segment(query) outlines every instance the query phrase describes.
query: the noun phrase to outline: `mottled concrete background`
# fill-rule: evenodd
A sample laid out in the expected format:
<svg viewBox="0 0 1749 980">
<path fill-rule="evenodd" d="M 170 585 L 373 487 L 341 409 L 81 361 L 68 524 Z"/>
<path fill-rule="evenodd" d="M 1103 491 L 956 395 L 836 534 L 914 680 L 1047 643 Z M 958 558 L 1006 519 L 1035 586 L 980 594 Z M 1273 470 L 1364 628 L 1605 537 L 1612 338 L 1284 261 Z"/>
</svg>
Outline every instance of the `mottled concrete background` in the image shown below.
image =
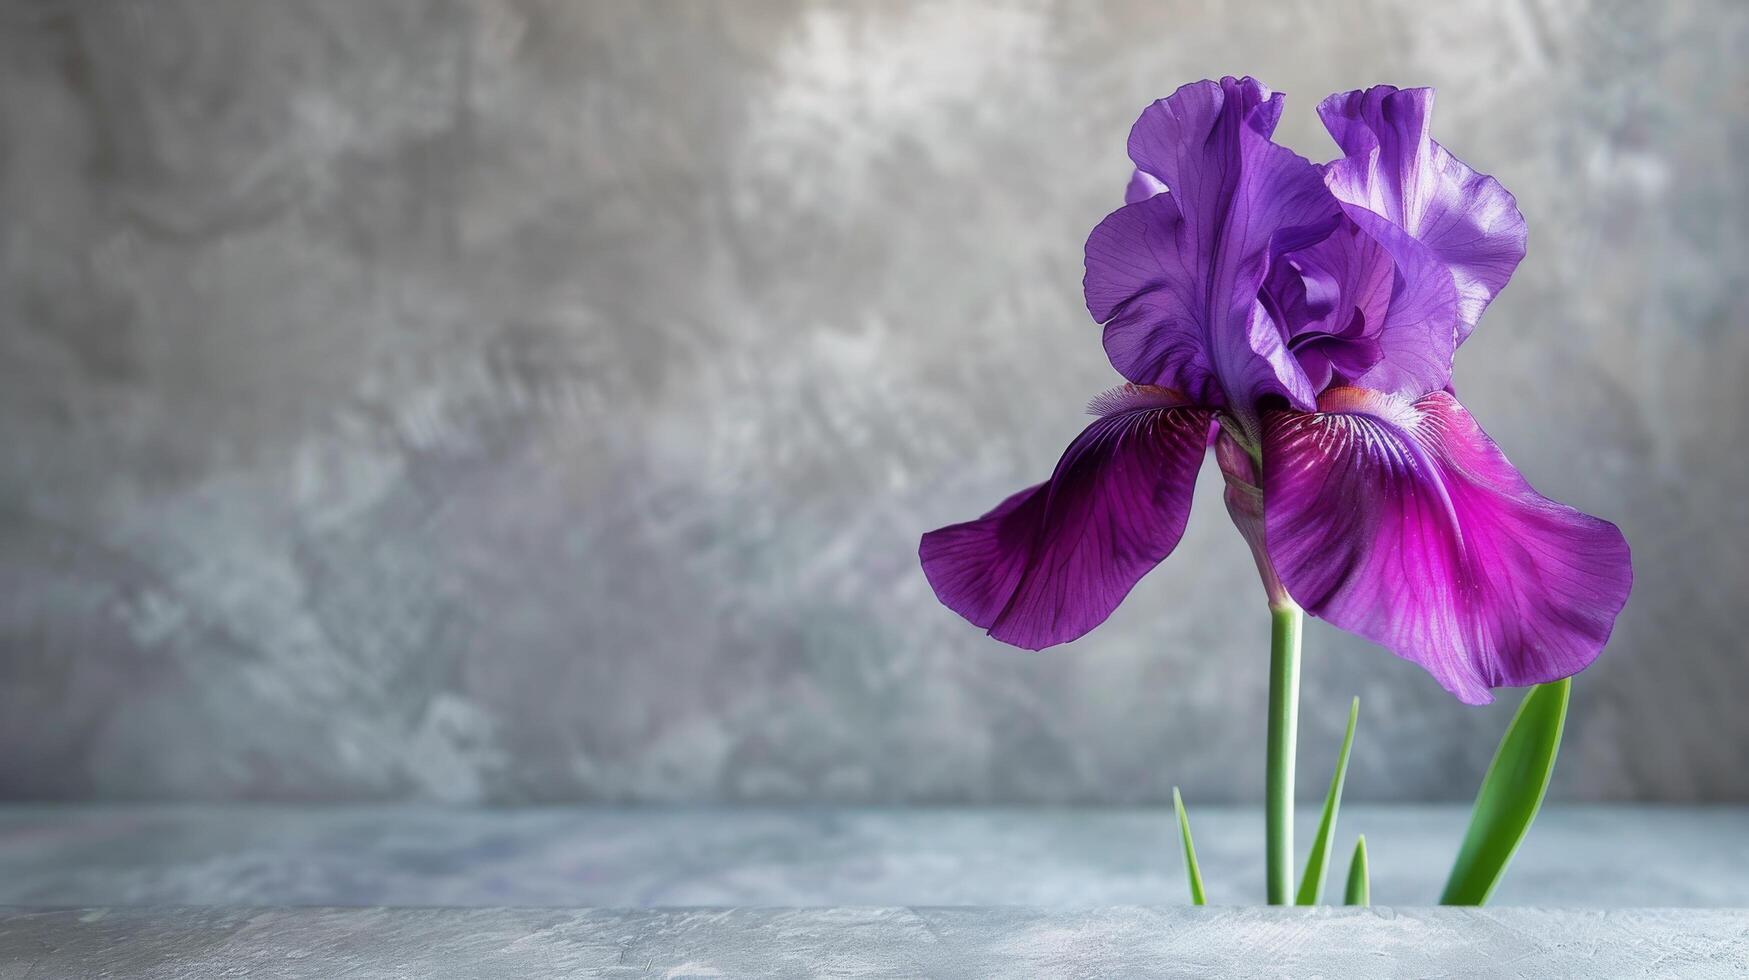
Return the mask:
<svg viewBox="0 0 1749 980">
<path fill-rule="evenodd" d="M 1048 472 L 1090 396 L 1116 381 L 1079 299 L 1081 242 L 1128 177 L 1122 139 L 1139 108 L 1194 77 L 1248 71 L 1290 94 L 1284 141 L 1319 159 L 1333 152 L 1311 111 L 1324 93 L 1380 81 L 1439 86 L 1438 135 L 1515 192 L 1532 225 L 1531 255 L 1458 360 L 1464 400 L 1542 490 L 1620 523 L 1634 546 L 1639 583 L 1609 651 L 1579 682 L 1557 792 L 1568 799 L 1749 799 L 1749 664 L 1740 635 L 1746 586 L 1749 235 L 1749 7 L 1739 2 L 1179 3 L 230 2 L 6 2 L 0 37 L 0 797 L 487 800 L 1159 801 L 1179 782 L 1194 802 L 1259 796 L 1266 623 L 1253 571 L 1206 472 L 1186 541 L 1102 630 L 1072 647 L 1033 656 L 999 647 L 936 605 L 914 561 L 920 531 L 974 514 Z M 1302 756 L 1306 794 L 1322 790 L 1349 694 L 1364 700 L 1350 792 L 1355 799 L 1461 799 L 1469 795 L 1514 702 L 1466 710 L 1417 669 L 1321 626 L 1308 635 Z"/>
</svg>

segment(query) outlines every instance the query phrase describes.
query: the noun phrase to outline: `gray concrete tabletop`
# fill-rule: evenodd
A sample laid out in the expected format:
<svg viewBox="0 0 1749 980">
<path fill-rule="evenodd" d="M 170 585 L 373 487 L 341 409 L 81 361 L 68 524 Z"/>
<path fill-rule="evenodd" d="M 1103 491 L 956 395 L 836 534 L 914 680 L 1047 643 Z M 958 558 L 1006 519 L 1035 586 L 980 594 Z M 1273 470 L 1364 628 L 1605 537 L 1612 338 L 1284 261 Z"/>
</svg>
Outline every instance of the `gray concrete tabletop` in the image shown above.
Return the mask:
<svg viewBox="0 0 1749 980">
<path fill-rule="evenodd" d="M 1749 912 L 1724 910 L 1346 909 L 1191 908 L 1179 906 L 1073 910 L 1006 907 L 767 909 L 291 909 L 149 908 L 0 912 L 0 978 L 125 977 L 152 980 L 237 977 L 277 980 L 389 978 L 980 977 L 1739 977 L 1749 962 Z"/>
<path fill-rule="evenodd" d="M 1027 905 L 1053 907 L 1173 904 L 1186 898 L 1175 820 L 1169 808 L 803 808 L 547 807 L 491 810 L 418 806 L 0 806 L 0 906 L 194 905 L 454 906 L 458 907 L 837 906 Z M 1749 907 L 1749 807 L 1545 807 L 1492 904 L 1573 907 Z M 1468 818 L 1466 806 L 1349 806 L 1339 813 L 1336 877 L 1358 832 L 1368 836 L 1374 901 L 1387 906 L 1434 903 Z M 1261 901 L 1262 821 L 1259 809 L 1191 806 L 1191 817 L 1211 903 L 1248 904 Z M 1317 808 L 1303 805 L 1297 840 L 1304 855 Z"/>
<path fill-rule="evenodd" d="M 553 807 L 491 810 L 398 806 L 11 806 L 0 807 L 0 980 L 84 977 L 196 978 L 926 976 L 1712 977 L 1749 975 L 1749 809 L 1555 806 L 1545 811 L 1490 908 L 1430 909 L 1466 818 L 1465 807 L 1344 807 L 1339 826 L 1343 842 L 1364 831 L 1372 858 L 1375 908 L 1257 909 L 1261 821 L 1256 809 L 1208 807 L 1192 811 L 1214 908 L 1187 907 L 1172 815 L 1165 809 L 961 809 Z"/>
</svg>

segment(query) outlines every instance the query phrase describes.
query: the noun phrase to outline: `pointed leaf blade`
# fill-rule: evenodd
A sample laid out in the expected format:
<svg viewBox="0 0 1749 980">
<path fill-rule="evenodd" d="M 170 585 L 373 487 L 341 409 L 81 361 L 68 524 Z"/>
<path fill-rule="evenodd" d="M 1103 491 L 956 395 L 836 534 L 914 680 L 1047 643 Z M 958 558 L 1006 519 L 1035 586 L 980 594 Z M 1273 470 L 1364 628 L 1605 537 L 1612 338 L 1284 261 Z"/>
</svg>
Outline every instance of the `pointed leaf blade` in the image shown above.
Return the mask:
<svg viewBox="0 0 1749 980">
<path fill-rule="evenodd" d="M 1336 823 L 1358 716 L 1359 700 L 1356 696 L 1352 701 L 1346 729 L 1333 776 L 1296 899 L 1297 905 L 1314 905 L 1320 900 L 1333 846 Z"/>
<path fill-rule="evenodd" d="M 1370 877 L 1365 835 L 1360 835 L 1357 840 L 1348 871 L 1345 891 L 1344 904 L 1351 906 L 1370 906 Z"/>
<path fill-rule="evenodd" d="M 1481 784 L 1468 828 L 1439 903 L 1446 905 L 1483 905 L 1492 894 L 1539 811 L 1555 765 L 1570 698 L 1571 678 L 1533 687 L 1523 699 Z"/>
<path fill-rule="evenodd" d="M 1206 897 L 1187 814 L 1178 787 L 1173 787 L 1174 805 L 1179 826 L 1192 904 L 1199 906 L 1206 905 Z"/>
</svg>

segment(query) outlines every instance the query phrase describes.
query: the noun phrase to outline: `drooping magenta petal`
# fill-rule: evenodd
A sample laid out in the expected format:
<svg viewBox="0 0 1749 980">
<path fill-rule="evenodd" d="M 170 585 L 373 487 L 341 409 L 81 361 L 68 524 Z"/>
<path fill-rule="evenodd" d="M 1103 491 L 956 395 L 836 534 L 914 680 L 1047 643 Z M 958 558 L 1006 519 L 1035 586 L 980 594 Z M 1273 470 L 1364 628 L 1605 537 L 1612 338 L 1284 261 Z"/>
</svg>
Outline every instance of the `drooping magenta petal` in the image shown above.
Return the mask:
<svg viewBox="0 0 1749 980">
<path fill-rule="evenodd" d="M 1348 205 L 1374 213 L 1426 246 L 1452 277 L 1459 298 L 1455 343 L 1466 339 L 1490 301 L 1503 288 L 1525 253 L 1527 229 L 1513 198 L 1494 178 L 1479 174 L 1456 159 L 1429 135 L 1429 120 L 1434 97 L 1432 89 L 1399 90 L 1393 86 L 1380 86 L 1330 96 L 1319 106 L 1319 115 L 1345 155 L 1326 167 L 1326 182 L 1336 197 Z"/>
<path fill-rule="evenodd" d="M 1274 412 L 1266 416 L 1263 449 L 1267 547 L 1281 579 L 1294 599 L 1312 614 L 1361 635 L 1424 667 L 1449 691 L 1466 703 L 1487 703 L 1492 688 L 1548 682 L 1580 671 L 1598 656 L 1631 589 L 1629 546 L 1614 525 L 1538 495 L 1451 394 L 1438 390 L 1415 401 L 1347 387 L 1322 394 L 1318 413 Z"/>
<path fill-rule="evenodd" d="M 1310 408 L 1315 393 L 1289 352 L 1279 326 L 1260 330 L 1258 292 L 1273 255 L 1314 241 L 1333 228 L 1338 209 L 1314 165 L 1269 140 L 1283 100 L 1251 78 L 1190 83 L 1144 111 L 1132 130 L 1128 148 L 1138 170 L 1170 190 L 1137 200 L 1153 184 L 1132 182 L 1129 205 L 1103 220 L 1087 241 L 1085 290 L 1089 312 L 1106 327 L 1105 346 L 1114 366 L 1133 383 L 1172 386 L 1202 405 L 1227 405 L 1244 414 L 1265 394 L 1279 394 L 1301 408 Z"/>
<path fill-rule="evenodd" d="M 1187 406 L 1177 393 L 1128 385 L 1093 404 L 1103 414 L 1072 442 L 1049 481 L 1013 495 L 980 519 L 939 529 L 923 536 L 919 553 L 923 568 L 940 601 L 1002 642 L 1034 650 L 1077 639 L 1105 620 L 1140 579 L 1171 552 L 1184 533 L 1197 471 L 1207 448 L 1214 413 Z"/>
</svg>

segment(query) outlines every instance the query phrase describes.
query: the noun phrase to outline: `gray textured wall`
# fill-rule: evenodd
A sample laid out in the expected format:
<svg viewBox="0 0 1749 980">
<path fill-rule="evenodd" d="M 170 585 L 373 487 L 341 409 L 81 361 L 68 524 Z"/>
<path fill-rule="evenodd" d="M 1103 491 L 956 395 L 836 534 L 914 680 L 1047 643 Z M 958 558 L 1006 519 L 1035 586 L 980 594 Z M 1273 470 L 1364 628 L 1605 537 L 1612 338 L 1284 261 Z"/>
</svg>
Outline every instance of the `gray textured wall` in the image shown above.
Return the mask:
<svg viewBox="0 0 1749 980">
<path fill-rule="evenodd" d="M 1746 234 L 1749 230 L 1749 5 L 1503 0 L 1454 4 L 918 3 L 92 2 L 0 7 L 0 796 L 980 801 L 1158 801 L 1174 781 L 1204 802 L 1259 797 L 1266 620 L 1248 557 L 1222 511 L 1210 466 L 1185 543 L 1102 630 L 1071 647 L 1033 656 L 999 647 L 936 605 L 914 561 L 919 532 L 976 513 L 1049 470 L 1091 395 L 1115 382 L 1079 296 L 1081 240 L 1122 192 L 1126 128 L 1145 103 L 1196 77 L 1250 71 L 1290 96 L 1282 139 L 1319 159 L 1332 152 L 1311 111 L 1324 93 L 1380 81 L 1439 86 L 1438 135 L 1515 192 L 1532 225 L 1531 256 L 1460 357 L 1457 383 L 1477 415 L 1542 490 L 1620 523 L 1634 546 L 1639 584 L 1608 652 L 1579 682 L 1558 791 L 1571 798 L 1749 799 L 1749 669 L 1740 635 L 1746 585 Z M 1302 755 L 1308 794 L 1325 779 L 1348 695 L 1364 699 L 1350 794 L 1371 799 L 1467 797 L 1512 706 L 1464 709 L 1414 668 L 1332 629 L 1308 635 Z"/>
</svg>

